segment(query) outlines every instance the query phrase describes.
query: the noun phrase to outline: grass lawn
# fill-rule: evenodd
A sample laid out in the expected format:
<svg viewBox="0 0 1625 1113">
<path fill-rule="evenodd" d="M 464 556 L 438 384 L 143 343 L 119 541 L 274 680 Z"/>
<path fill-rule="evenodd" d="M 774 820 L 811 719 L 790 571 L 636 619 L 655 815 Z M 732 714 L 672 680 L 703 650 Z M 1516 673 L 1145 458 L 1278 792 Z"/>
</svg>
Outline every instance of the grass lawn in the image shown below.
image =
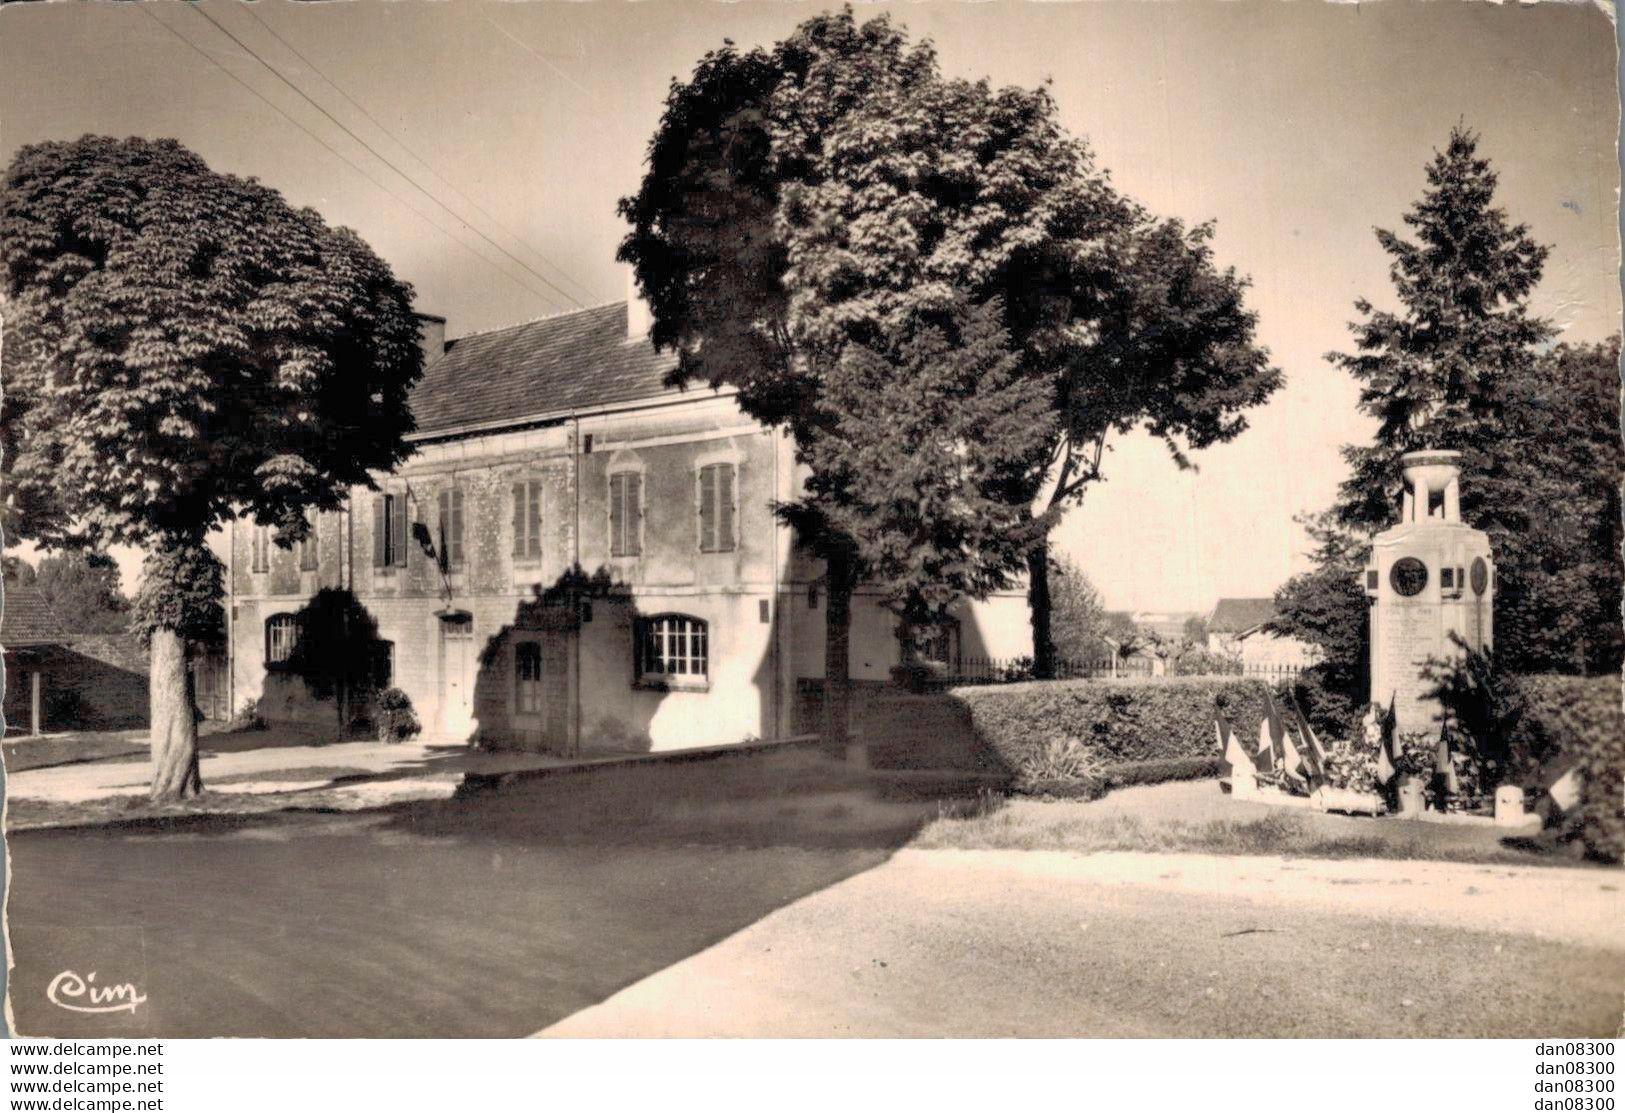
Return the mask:
<svg viewBox="0 0 1625 1113">
<path fill-rule="evenodd" d="M 928 849 L 1018 849 L 1022 850 L 1179 852 L 1329 858 L 1387 858 L 1532 865 L 1576 865 L 1574 856 L 1546 852 L 1489 824 L 1455 824 L 1337 815 L 1231 799 L 1210 779 L 1121 789 L 1095 801 L 988 800 L 981 809 L 948 811 L 921 831 L 912 845 Z"/>
</svg>

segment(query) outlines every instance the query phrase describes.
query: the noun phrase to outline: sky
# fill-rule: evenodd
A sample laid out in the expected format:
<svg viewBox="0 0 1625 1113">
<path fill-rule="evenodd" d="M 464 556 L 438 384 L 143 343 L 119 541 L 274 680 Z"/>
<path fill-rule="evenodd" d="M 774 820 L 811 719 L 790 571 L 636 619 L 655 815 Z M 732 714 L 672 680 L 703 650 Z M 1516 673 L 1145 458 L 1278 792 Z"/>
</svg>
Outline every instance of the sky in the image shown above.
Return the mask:
<svg viewBox="0 0 1625 1113">
<path fill-rule="evenodd" d="M 1346 472 L 1338 447 L 1370 437 L 1353 382 L 1323 357 L 1347 346 L 1355 298 L 1391 304 L 1388 264 L 1372 229 L 1394 227 L 1425 186 L 1424 167 L 1458 122 L 1475 129 L 1501 180 L 1497 201 L 1553 250 L 1533 305 L 1575 342 L 1599 340 L 1620 328 L 1615 28 L 1603 10 L 1583 4 L 1253 2 L 925 3 L 859 5 L 860 16 L 887 11 L 915 37 L 931 37 L 948 73 L 1026 86 L 1049 81 L 1066 126 L 1087 139 L 1118 188 L 1162 215 L 1217 222 L 1216 257 L 1253 280 L 1248 301 L 1285 384 L 1236 441 L 1195 454 L 1196 471 L 1179 471 L 1161 446 L 1138 434 L 1115 442 L 1100 483 L 1056 531 L 1057 548 L 1079 563 L 1114 609 L 1208 610 L 1219 597 L 1266 595 L 1308 565 L 1295 515 L 1326 507 Z M 785 0 L 483 3 L 467 0 L 154 3 L 11 5 L 0 8 L 0 162 L 28 143 L 92 133 L 176 137 L 221 171 L 254 176 L 363 236 L 456 336 L 625 297 L 628 277 L 612 256 L 625 228 L 614 202 L 635 189 L 668 85 L 722 40 L 769 44 L 826 6 Z M 118 552 L 131 587 L 135 557 Z"/>
</svg>

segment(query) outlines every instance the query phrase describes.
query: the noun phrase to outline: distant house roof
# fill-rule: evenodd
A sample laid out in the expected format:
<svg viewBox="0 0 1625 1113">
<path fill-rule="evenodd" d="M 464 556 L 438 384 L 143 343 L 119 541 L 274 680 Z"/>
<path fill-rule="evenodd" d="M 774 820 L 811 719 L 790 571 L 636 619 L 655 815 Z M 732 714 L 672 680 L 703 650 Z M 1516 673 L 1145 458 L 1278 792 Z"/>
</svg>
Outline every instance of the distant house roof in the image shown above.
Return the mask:
<svg viewBox="0 0 1625 1113">
<path fill-rule="evenodd" d="M 672 353 L 657 352 L 648 341 L 627 339 L 627 305 L 624 301 L 563 314 L 449 341 L 444 355 L 429 365 L 410 398 L 420 437 L 485 426 L 496 426 L 533 417 L 679 393 L 663 381 L 677 361 Z"/>
<path fill-rule="evenodd" d="M 1250 630 L 1273 618 L 1276 613 L 1273 598 L 1261 598 L 1225 598 L 1219 600 L 1208 623 L 1208 632 L 1237 634 Z"/>
<path fill-rule="evenodd" d="M 0 618 L 0 645 L 7 649 L 65 643 L 68 639 L 43 595 L 35 585 L 7 579 L 4 583 L 3 614 Z"/>
</svg>

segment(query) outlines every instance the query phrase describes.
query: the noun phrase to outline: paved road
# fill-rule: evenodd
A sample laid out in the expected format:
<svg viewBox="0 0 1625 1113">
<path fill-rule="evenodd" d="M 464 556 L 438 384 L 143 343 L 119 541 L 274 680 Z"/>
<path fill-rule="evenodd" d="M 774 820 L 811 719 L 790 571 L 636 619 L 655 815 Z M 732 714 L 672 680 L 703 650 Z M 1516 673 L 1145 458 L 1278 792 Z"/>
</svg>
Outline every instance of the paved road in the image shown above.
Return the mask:
<svg viewBox="0 0 1625 1113">
<path fill-rule="evenodd" d="M 23 1034 L 58 1036 L 524 1036 L 717 942 L 793 900 L 878 865 L 936 811 L 936 804 L 872 802 L 858 792 L 808 792 L 716 808 L 679 797 L 680 816 L 663 825 L 640 822 L 638 793 L 569 777 L 531 792 L 341 814 L 289 814 L 96 828 L 26 831 L 12 834 L 9 920 L 15 960 L 11 988 L 16 1028 Z M 131 982 L 148 1000 L 133 1013 L 77 1015 L 47 1002 L 50 980 L 69 970 L 103 985 Z"/>
<path fill-rule="evenodd" d="M 1042 854 L 901 850 L 938 805 L 878 795 L 785 757 L 780 765 L 644 770 L 555 778 L 523 791 L 341 814 L 300 813 L 17 833 L 11 837 L 12 1008 L 20 1033 L 51 1036 L 519 1036 L 546 1029 L 593 1034 L 1022 1035 L 1612 1035 L 1625 982 L 1625 949 L 1605 935 L 1533 936 L 1526 920 L 1471 919 L 1480 894 L 1456 893 L 1437 907 L 1469 910 L 1447 920 L 1404 915 L 1335 870 L 1299 899 L 1265 899 L 1166 864 L 1134 883 L 1049 869 Z M 1607 871 L 1541 871 L 1521 897 L 1515 869 L 1417 864 L 1415 869 L 1491 870 L 1502 898 L 1544 903 L 1556 917 L 1574 900 L 1617 901 Z M 65 970 L 102 985 L 131 982 L 147 999 L 134 1013 L 76 1014 L 50 1004 L 46 987 Z M 1541 889 L 1572 873 L 1595 889 L 1570 893 Z"/>
</svg>

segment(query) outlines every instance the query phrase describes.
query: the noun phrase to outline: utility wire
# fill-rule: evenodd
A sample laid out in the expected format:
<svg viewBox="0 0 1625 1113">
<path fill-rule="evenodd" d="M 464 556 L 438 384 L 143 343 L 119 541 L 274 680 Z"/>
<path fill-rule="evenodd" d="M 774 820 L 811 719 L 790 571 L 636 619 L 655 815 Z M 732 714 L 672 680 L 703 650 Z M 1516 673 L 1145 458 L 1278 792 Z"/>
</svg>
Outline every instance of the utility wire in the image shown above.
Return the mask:
<svg viewBox="0 0 1625 1113">
<path fill-rule="evenodd" d="M 520 235 L 504 225 L 492 214 L 438 171 L 428 160 L 380 121 L 365 107 L 268 23 L 250 5 L 240 8 L 258 23 L 311 71 L 342 97 L 376 128 L 388 137 L 427 171 L 496 227 L 531 252 L 563 281 L 575 287 L 578 293 L 585 289 Z"/>
<path fill-rule="evenodd" d="M 532 294 L 544 297 L 548 296 L 489 258 L 481 254 L 440 225 L 414 205 L 296 119 L 190 39 L 155 15 L 150 6 L 142 3 L 139 8 L 162 27 L 270 108 L 368 181 L 457 245 Z"/>
<path fill-rule="evenodd" d="M 579 302 L 478 229 L 468 225 L 466 221 L 387 158 L 263 58 L 250 46 L 212 16 L 201 6 L 188 5 L 188 9 L 205 19 L 230 39 L 279 80 L 413 187 L 470 231 L 574 306 L 581 307 Z"/>
</svg>

